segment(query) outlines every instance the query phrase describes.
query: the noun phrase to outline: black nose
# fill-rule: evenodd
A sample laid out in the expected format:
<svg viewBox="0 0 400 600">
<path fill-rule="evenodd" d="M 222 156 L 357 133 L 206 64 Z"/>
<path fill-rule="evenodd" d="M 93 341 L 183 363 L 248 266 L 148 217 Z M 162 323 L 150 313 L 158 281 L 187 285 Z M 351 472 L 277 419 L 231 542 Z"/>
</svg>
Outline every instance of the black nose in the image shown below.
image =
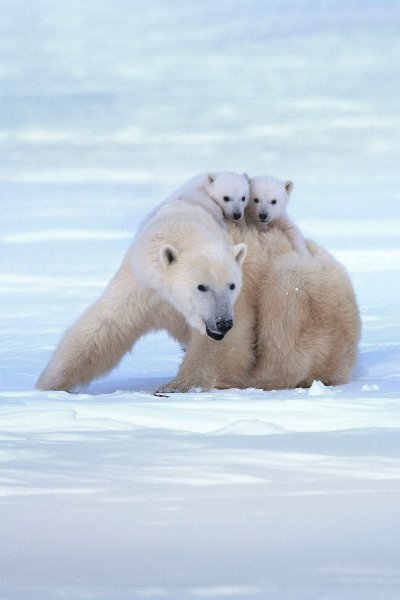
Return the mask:
<svg viewBox="0 0 400 600">
<path fill-rule="evenodd" d="M 216 325 L 219 332 L 226 334 L 233 326 L 233 320 L 231 319 L 225 319 L 227 320 L 223 320 L 217 321 Z"/>
<path fill-rule="evenodd" d="M 259 216 L 260 220 L 263 221 L 267 220 L 268 216 L 268 214 L 264 213 L 260 213 Z"/>
<path fill-rule="evenodd" d="M 242 216 L 241 213 L 237 212 L 236 213 L 232 213 L 234 214 L 232 215 L 234 220 L 239 220 L 241 217 Z"/>
</svg>

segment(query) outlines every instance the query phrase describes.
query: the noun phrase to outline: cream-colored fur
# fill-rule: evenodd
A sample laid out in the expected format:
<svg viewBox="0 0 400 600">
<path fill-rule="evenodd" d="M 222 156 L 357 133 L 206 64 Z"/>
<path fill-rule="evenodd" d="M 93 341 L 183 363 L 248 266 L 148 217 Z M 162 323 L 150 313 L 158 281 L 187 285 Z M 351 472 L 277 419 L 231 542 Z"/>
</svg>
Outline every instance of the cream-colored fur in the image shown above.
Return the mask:
<svg viewBox="0 0 400 600">
<path fill-rule="evenodd" d="M 79 385 L 85 384 L 113 368 L 142 335 L 150 331 L 165 329 L 182 344 L 188 345 L 194 330 L 210 335 L 223 337 L 225 331 L 220 329 L 221 325 L 229 329 L 233 314 L 233 305 L 241 289 L 241 266 L 246 254 L 244 243 L 233 246 L 227 233 L 220 228 L 208 211 L 188 203 L 172 201 L 161 207 L 139 232 L 117 272 L 100 298 L 90 306 L 66 333 L 36 384 L 39 389 L 70 390 Z M 205 292 L 198 290 L 199 285 L 207 288 Z"/>
<path fill-rule="evenodd" d="M 308 242 L 308 255 L 295 253 L 284 233 L 277 229 L 262 233 L 252 226 L 243 232 L 232 223 L 228 232 L 220 228 L 210 214 L 199 206 L 189 208 L 180 200 L 177 207 L 171 202 L 163 206 L 158 217 L 145 224 L 101 298 L 84 312 L 75 324 L 68 330 L 37 383 L 40 389 L 70 389 L 86 383 L 112 369 L 141 336 L 152 330 L 165 329 L 187 349 L 176 379 L 158 390 L 165 392 L 186 391 L 196 387 L 204 389 L 254 386 L 269 389 L 309 386 L 315 378 L 327 384 L 340 384 L 349 380 L 356 356 L 360 327 L 357 305 L 349 278 L 341 266 L 325 251 L 313 242 Z M 243 271 L 242 290 L 235 304 L 235 325 L 220 341 L 203 334 L 207 319 L 211 328 L 215 328 L 220 308 L 233 305 L 241 283 L 239 265 L 243 258 L 244 248 L 240 243 L 245 243 L 248 249 Z M 205 300 L 207 294 L 196 289 L 201 283 L 211 288 L 216 298 L 222 298 L 222 302 Z M 235 291 L 227 291 L 230 283 L 236 283 Z M 171 267 L 177 271 L 172 277 Z"/>
<path fill-rule="evenodd" d="M 260 231 L 265 232 L 274 228 L 278 228 L 284 233 L 294 250 L 300 254 L 308 254 L 307 246 L 304 238 L 300 230 L 294 223 L 287 213 L 287 205 L 290 199 L 290 195 L 294 186 L 292 181 L 284 181 L 268 176 L 257 176 L 251 178 L 250 185 L 250 199 L 246 211 L 246 220 L 249 225 L 254 226 Z"/>
<path fill-rule="evenodd" d="M 300 255 L 293 251 L 284 233 L 277 228 L 265 233 L 250 227 L 244 234 L 232 226 L 229 230 L 235 241 L 245 241 L 248 251 L 243 270 L 243 288 L 235 307 L 236 325 L 222 342 L 215 342 L 203 336 L 192 336 L 177 376 L 173 381 L 159 389 L 164 392 L 183 392 L 195 387 L 204 389 L 238 387 L 256 387 L 268 390 L 310 386 L 315 378 L 331 386 L 349 381 L 356 357 L 360 331 L 360 322 L 357 305 L 350 281 L 346 273 L 333 257 L 313 242 L 308 242 L 309 255 Z M 248 335 L 252 329 L 256 335 Z"/>
<path fill-rule="evenodd" d="M 294 253 L 289 242 L 281 231 L 274 229 L 269 232 L 260 234 L 259 241 L 267 258 L 258 284 L 256 366 L 251 375 L 249 385 L 266 389 L 309 387 L 315 379 L 330 385 L 348 383 L 356 358 L 361 326 L 358 308 L 350 280 L 342 266 L 327 252 L 313 242 L 307 241 L 309 255 Z"/>
<path fill-rule="evenodd" d="M 235 304 L 235 324 L 222 341 L 216 341 L 207 336 L 201 335 L 194 331 L 186 348 L 186 352 L 176 377 L 170 382 L 159 388 L 158 392 L 184 392 L 195 388 L 206 390 L 217 388 L 222 389 L 235 387 L 240 388 L 248 387 L 250 381 L 249 376 L 255 366 L 256 357 L 255 352 L 257 332 L 257 314 L 256 310 L 257 298 L 256 286 L 259 267 L 259 255 L 256 250 L 258 234 L 254 237 L 252 233 L 244 236 L 239 228 L 232 224 L 229 229 L 232 241 L 238 243 L 248 240 L 251 244 L 251 254 L 247 253 L 246 259 L 243 266 L 243 278 L 241 292 Z"/>
</svg>

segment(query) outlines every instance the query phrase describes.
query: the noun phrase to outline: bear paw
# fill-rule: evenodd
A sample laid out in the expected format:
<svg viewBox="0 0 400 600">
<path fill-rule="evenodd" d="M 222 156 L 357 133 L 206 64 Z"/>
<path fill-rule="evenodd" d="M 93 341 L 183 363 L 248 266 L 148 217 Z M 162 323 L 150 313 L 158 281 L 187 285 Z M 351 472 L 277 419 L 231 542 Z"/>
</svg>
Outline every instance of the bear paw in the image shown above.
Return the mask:
<svg viewBox="0 0 400 600">
<path fill-rule="evenodd" d="M 203 391 L 204 388 L 192 382 L 191 383 L 184 380 L 172 380 L 172 381 L 159 387 L 155 393 L 156 395 L 172 393 L 197 392 Z"/>
</svg>

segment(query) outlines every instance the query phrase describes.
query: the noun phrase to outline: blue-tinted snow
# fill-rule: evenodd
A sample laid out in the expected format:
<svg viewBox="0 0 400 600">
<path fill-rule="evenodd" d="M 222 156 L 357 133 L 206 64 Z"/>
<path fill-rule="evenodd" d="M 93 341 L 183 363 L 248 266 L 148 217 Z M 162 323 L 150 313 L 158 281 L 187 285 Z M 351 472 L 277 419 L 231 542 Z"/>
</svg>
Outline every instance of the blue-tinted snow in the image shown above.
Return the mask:
<svg viewBox="0 0 400 600">
<path fill-rule="evenodd" d="M 160 1 L 0 0 L 0 535 L 0 600 L 216 599 L 263 600 L 396 600 L 400 590 L 400 118 L 400 5 L 394 0 Z M 363 321 L 360 357 L 350 385 L 266 393 L 256 389 L 154 398 L 152 389 L 175 374 L 182 352 L 164 333 L 146 337 L 112 374 L 76 394 L 35 392 L 34 382 L 65 328 L 99 293 L 115 270 L 142 217 L 184 178 L 208 169 L 228 168 L 292 178 L 295 183 L 291 212 L 307 234 L 321 242 L 348 267 L 359 299 Z"/>
</svg>

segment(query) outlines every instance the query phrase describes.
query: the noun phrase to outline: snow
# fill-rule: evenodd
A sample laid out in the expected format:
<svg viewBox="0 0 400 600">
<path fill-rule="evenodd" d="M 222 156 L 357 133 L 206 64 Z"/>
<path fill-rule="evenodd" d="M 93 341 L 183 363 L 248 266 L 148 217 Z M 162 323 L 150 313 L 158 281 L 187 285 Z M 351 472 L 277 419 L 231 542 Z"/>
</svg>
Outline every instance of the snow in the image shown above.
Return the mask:
<svg viewBox="0 0 400 600">
<path fill-rule="evenodd" d="M 250 0 L 246 2 L 114 1 L 2 1 L 0 57 L 0 307 L 0 600 L 236 599 L 243 600 L 398 600 L 400 585 L 400 299 L 399 52 L 399 5 L 394 1 Z M 328 248 L 349 270 L 360 305 L 364 329 L 358 362 L 350 384 L 331 388 L 316 381 L 309 390 L 230 390 L 154 397 L 154 388 L 174 377 L 183 352 L 163 333 L 146 336 L 112 373 L 75 394 L 36 391 L 33 384 L 66 327 L 97 296 L 116 269 L 132 236 L 148 211 L 186 178 L 210 168 L 268 173 L 295 180 L 291 214 L 306 233 Z"/>
</svg>

